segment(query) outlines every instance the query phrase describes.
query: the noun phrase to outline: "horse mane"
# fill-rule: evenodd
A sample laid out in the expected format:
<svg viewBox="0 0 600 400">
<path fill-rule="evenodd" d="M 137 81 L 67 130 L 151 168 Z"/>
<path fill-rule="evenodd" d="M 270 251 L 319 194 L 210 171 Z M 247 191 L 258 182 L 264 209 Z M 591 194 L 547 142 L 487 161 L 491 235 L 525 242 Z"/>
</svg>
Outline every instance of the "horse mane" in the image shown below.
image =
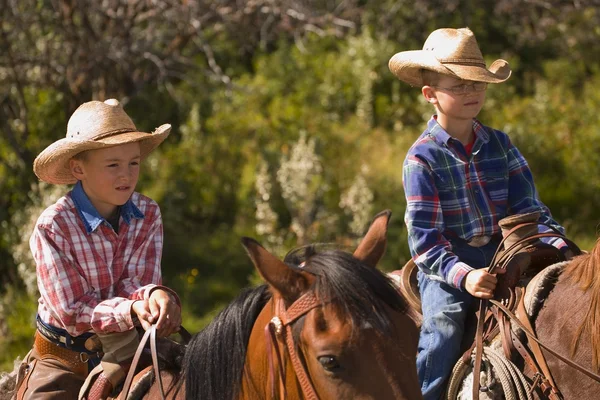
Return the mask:
<svg viewBox="0 0 600 400">
<path fill-rule="evenodd" d="M 337 249 L 328 249 L 320 250 L 321 245 L 309 245 L 292 251 L 286 255 L 284 262 L 295 267 L 303 263 L 302 269 L 317 276 L 314 290 L 319 299 L 330 299 L 352 321 L 354 329 L 358 329 L 362 324 L 367 323 L 383 334 L 389 334 L 392 326 L 388 313 L 389 308 L 405 314 L 409 308 L 408 304 L 391 280 L 383 273 L 376 268 L 364 264 L 350 253 Z"/>
<path fill-rule="evenodd" d="M 599 371 L 600 351 L 600 273 L 597 272 L 600 265 L 600 239 L 599 237 L 590 253 L 579 256 L 575 258 L 569 263 L 564 272 L 565 277 L 580 287 L 583 292 L 590 291 L 590 305 L 581 325 L 580 325 L 574 338 L 571 346 L 572 356 L 576 352 L 581 336 L 585 332 L 589 332 L 591 336 L 592 365 L 594 370 Z"/>
<path fill-rule="evenodd" d="M 254 324 L 260 312 L 271 296 L 265 284 L 255 288 L 244 289 L 238 296 L 215 317 L 211 323 L 193 337 L 189 344 L 184 359 L 181 379 L 185 379 L 186 399 L 233 399 L 238 395 L 241 388 L 242 377 L 248 341 Z"/>
</svg>

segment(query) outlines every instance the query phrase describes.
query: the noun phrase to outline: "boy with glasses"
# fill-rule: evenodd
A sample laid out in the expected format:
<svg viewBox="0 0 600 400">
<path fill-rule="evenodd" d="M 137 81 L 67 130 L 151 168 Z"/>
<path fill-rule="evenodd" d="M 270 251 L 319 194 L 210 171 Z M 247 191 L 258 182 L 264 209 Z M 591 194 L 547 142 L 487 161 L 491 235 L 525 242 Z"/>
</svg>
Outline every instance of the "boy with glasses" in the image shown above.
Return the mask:
<svg viewBox="0 0 600 400">
<path fill-rule="evenodd" d="M 422 304 L 423 317 L 417 362 L 418 373 L 425 399 L 439 399 L 443 393 L 446 381 L 459 355 L 467 311 L 474 297 L 485 299 L 492 298 L 498 279 L 486 270 L 501 240 L 499 221 L 509 215 L 539 212 L 539 222 L 549 224 L 564 233 L 564 229 L 552 217 L 549 210 L 540 200 L 527 162 L 505 133 L 485 126 L 475 119 L 483 106 L 487 84 L 505 82 L 512 73 L 506 60 L 497 60 L 487 68 L 473 33 L 468 28 L 458 29 L 438 29 L 430 34 L 422 50 L 399 52 L 390 59 L 389 68 L 400 80 L 419 87 L 426 100 L 434 106 L 435 112 L 424 131 L 409 150 L 403 165 L 403 182 L 407 203 L 405 217 L 411 254 L 419 270 L 417 275 Z M 566 244 L 561 238 L 551 238 L 547 243 L 567 250 Z M 550 229 L 542 226 L 541 232 Z"/>
</svg>

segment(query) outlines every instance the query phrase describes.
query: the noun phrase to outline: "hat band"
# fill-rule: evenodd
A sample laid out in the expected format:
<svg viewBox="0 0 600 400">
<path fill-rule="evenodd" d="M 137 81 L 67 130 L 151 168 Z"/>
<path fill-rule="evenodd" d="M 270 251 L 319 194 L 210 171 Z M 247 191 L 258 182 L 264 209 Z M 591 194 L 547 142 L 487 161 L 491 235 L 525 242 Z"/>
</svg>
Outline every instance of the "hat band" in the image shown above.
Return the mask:
<svg viewBox="0 0 600 400">
<path fill-rule="evenodd" d="M 123 133 L 135 132 L 136 130 L 137 129 L 126 128 L 122 128 L 124 129 L 119 129 L 111 131 L 106 132 L 98 135 L 92 139 L 95 141 L 103 139 L 112 136 Z"/>
<path fill-rule="evenodd" d="M 473 66 L 486 67 L 486 64 L 480 60 L 466 59 L 450 59 L 446 60 L 438 60 L 443 64 L 451 64 L 466 65 Z"/>
</svg>

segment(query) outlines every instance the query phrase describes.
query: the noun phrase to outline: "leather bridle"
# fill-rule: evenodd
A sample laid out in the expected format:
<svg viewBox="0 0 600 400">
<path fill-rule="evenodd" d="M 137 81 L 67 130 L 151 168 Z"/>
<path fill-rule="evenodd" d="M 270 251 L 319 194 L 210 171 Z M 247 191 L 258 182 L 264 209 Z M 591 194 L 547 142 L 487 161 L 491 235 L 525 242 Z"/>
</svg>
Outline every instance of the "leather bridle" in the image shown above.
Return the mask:
<svg viewBox="0 0 600 400">
<path fill-rule="evenodd" d="M 311 292 L 307 292 L 292 303 L 290 307 L 286 309 L 284 300 L 279 297 L 273 300 L 274 303 L 275 315 L 265 327 L 265 335 L 267 343 L 267 355 L 269 363 L 269 368 L 271 387 L 271 396 L 275 398 L 275 374 L 271 349 L 274 347 L 279 367 L 279 397 L 283 399 L 287 398 L 287 392 L 285 382 L 285 373 L 283 363 L 283 356 L 279 348 L 279 341 L 281 340 L 287 348 L 288 354 L 304 397 L 308 400 L 319 400 L 313 384 L 297 349 L 292 330 L 294 322 L 315 308 L 324 305 L 326 302 L 319 301 L 315 295 Z"/>
</svg>

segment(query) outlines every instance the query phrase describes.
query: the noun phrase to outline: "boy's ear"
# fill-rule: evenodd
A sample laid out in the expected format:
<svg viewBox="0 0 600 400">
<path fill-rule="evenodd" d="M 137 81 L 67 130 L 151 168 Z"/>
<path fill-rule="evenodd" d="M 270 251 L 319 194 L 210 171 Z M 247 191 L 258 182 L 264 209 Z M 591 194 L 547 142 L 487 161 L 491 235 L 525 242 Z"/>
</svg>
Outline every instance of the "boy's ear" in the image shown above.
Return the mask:
<svg viewBox="0 0 600 400">
<path fill-rule="evenodd" d="M 80 160 L 72 159 L 70 159 L 69 162 L 70 169 L 75 178 L 79 180 L 82 180 L 83 176 L 83 169 Z"/>
<path fill-rule="evenodd" d="M 433 104 L 437 104 L 437 98 L 434 89 L 430 86 L 426 85 L 422 87 L 422 93 L 425 98 L 429 103 Z"/>
</svg>

